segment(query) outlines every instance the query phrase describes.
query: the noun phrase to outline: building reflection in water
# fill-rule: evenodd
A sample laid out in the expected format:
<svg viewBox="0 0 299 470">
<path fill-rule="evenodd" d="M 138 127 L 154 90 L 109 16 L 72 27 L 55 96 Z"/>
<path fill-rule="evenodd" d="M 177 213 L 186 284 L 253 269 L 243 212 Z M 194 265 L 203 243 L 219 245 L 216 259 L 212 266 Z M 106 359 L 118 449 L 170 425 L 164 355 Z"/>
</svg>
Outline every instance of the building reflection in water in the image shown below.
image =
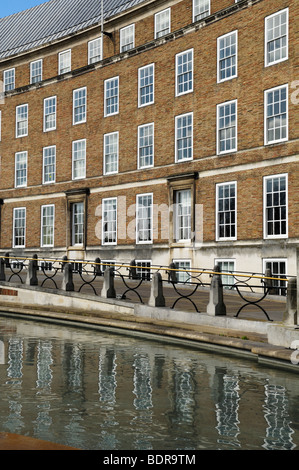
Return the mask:
<svg viewBox="0 0 299 470">
<path fill-rule="evenodd" d="M 291 374 L 286 378 L 284 372 L 270 374 L 264 369 L 252 372 L 248 365 L 243 371 L 241 362 L 191 350 L 132 339 L 104 334 L 78 332 L 78 337 L 64 338 L 61 332 L 51 338 L 44 327 L 40 328 L 40 337 L 31 337 L 24 326 L 22 336 L 2 333 L 0 319 L 0 337 L 6 352 L 5 364 L 0 365 L 0 431 L 30 435 L 39 438 L 88 449 L 202 449 L 241 449 L 246 417 L 254 412 L 258 417 L 251 446 L 268 449 L 294 449 L 298 444 L 298 384 L 296 376 Z M 247 387 L 244 380 L 248 375 L 253 385 L 246 396 Z"/>
</svg>

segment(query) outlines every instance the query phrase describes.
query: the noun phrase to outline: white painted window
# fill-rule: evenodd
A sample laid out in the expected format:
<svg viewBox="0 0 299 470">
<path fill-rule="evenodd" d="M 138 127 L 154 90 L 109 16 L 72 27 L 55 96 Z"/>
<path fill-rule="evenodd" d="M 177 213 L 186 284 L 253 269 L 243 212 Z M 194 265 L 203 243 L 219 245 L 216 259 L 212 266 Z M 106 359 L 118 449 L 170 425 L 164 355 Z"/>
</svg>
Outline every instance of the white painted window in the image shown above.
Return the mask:
<svg viewBox="0 0 299 470">
<path fill-rule="evenodd" d="M 171 12 L 170 8 L 168 8 L 155 14 L 155 38 L 158 38 L 167 34 L 170 33 L 170 16 Z"/>
<path fill-rule="evenodd" d="M 71 51 L 70 49 L 59 53 L 58 66 L 58 75 L 63 74 L 71 71 Z"/>
<path fill-rule="evenodd" d="M 175 117 L 175 158 L 176 162 L 179 162 L 187 160 L 191 160 L 193 157 L 193 113 L 189 113 Z"/>
<path fill-rule="evenodd" d="M 272 287 L 269 293 L 273 295 L 279 295 L 286 296 L 287 292 L 287 281 L 283 279 L 287 279 L 287 259 L 281 258 L 270 258 L 268 259 L 263 259 L 263 271 L 266 275 L 266 269 L 270 269 L 271 273 L 271 277 L 274 277 L 278 279 L 272 280 Z"/>
<path fill-rule="evenodd" d="M 150 192 L 149 194 L 145 194 L 137 195 L 136 202 L 136 243 L 142 244 L 143 243 L 152 243 L 153 239 L 153 196 Z"/>
<path fill-rule="evenodd" d="M 83 140 L 74 141 L 72 145 L 72 177 L 75 181 L 75 179 L 80 179 L 85 178 L 86 174 L 86 139 L 81 139 Z"/>
<path fill-rule="evenodd" d="M 136 266 L 136 272 L 138 277 L 143 280 L 150 281 L 151 279 L 151 261 L 149 260 L 135 260 Z"/>
<path fill-rule="evenodd" d="M 10 91 L 14 89 L 15 87 L 15 69 L 13 68 L 11 69 L 5 70 L 3 73 L 4 91 Z"/>
<path fill-rule="evenodd" d="M 44 99 L 44 132 L 51 131 L 56 129 L 56 96 L 54 96 Z"/>
<path fill-rule="evenodd" d="M 265 131 L 264 129 L 265 137 L 265 145 L 276 143 L 288 140 L 288 85 L 284 85 L 265 91 Z"/>
<path fill-rule="evenodd" d="M 113 115 L 118 113 L 119 109 L 119 77 L 115 77 L 110 79 L 105 80 L 104 85 L 104 115 L 107 116 Z"/>
<path fill-rule="evenodd" d="M 82 87 L 82 88 L 74 90 L 73 91 L 73 124 L 77 124 L 86 122 L 87 106 L 87 89 L 86 87 Z"/>
<path fill-rule="evenodd" d="M 193 49 L 191 49 L 180 53 L 176 55 L 176 96 L 188 93 L 193 91 Z"/>
<path fill-rule="evenodd" d="M 138 73 L 138 106 L 140 107 L 148 105 L 154 103 L 154 64 L 150 64 L 143 67 L 139 68 Z"/>
<path fill-rule="evenodd" d="M 24 104 L 16 107 L 16 137 L 23 137 L 28 135 L 28 104 Z"/>
<path fill-rule="evenodd" d="M 102 245 L 115 245 L 117 242 L 117 198 L 106 198 L 108 199 L 103 199 L 102 204 Z"/>
<path fill-rule="evenodd" d="M 20 248 L 25 247 L 26 233 L 26 209 L 25 207 L 22 207 L 18 208 L 14 208 L 13 213 L 13 247 L 16 248 Z"/>
<path fill-rule="evenodd" d="M 193 0 L 193 20 L 194 22 L 202 19 L 210 15 L 210 0 Z"/>
<path fill-rule="evenodd" d="M 119 139 L 118 132 L 112 132 L 114 133 L 105 134 L 104 137 L 104 173 L 105 175 L 117 173 L 118 171 L 118 155 L 119 151 L 118 149 L 119 143 L 118 145 Z"/>
<path fill-rule="evenodd" d="M 175 191 L 175 206 L 174 231 L 175 237 L 174 237 L 177 242 L 184 241 L 191 241 L 191 189 L 184 189 Z"/>
<path fill-rule="evenodd" d="M 237 60 L 238 38 L 238 31 L 234 31 L 217 38 L 217 62 L 218 82 L 222 82 L 237 77 Z"/>
<path fill-rule="evenodd" d="M 227 102 L 217 105 L 217 154 L 222 154 L 232 152 L 237 150 L 237 100 Z"/>
<path fill-rule="evenodd" d="M 288 174 L 281 174 L 264 177 L 264 238 L 286 238 L 288 235 Z"/>
<path fill-rule="evenodd" d="M 82 202 L 76 202 L 71 205 L 72 229 L 71 227 L 72 239 L 72 246 L 78 245 L 82 245 L 84 240 L 84 203 Z"/>
<path fill-rule="evenodd" d="M 287 8 L 269 16 L 265 18 L 265 66 L 273 65 L 280 62 L 288 59 L 288 8 Z"/>
<path fill-rule="evenodd" d="M 230 239 L 235 240 L 237 235 L 237 182 L 230 182 L 226 183 L 216 184 L 216 240 L 228 240 Z"/>
<path fill-rule="evenodd" d="M 15 187 L 26 187 L 27 185 L 27 151 L 23 152 L 17 152 L 15 155 Z"/>
<path fill-rule="evenodd" d="M 133 48 L 134 48 L 135 44 L 135 26 L 136 25 L 132 24 L 130 25 L 125 27 L 121 29 L 120 30 L 120 52 L 124 52 Z"/>
<path fill-rule="evenodd" d="M 191 282 L 191 274 L 189 270 L 191 270 L 191 261 L 187 259 L 173 259 L 173 263 L 175 264 L 176 269 L 178 269 L 178 271 L 176 271 L 177 279 L 179 283 L 186 283 Z"/>
<path fill-rule="evenodd" d="M 40 59 L 30 63 L 30 83 L 33 84 L 42 81 L 43 66 L 43 62 L 42 59 Z"/>
<path fill-rule="evenodd" d="M 88 42 L 88 64 L 92 64 L 101 60 L 102 58 L 102 40 L 101 38 L 97 38 Z"/>
<path fill-rule="evenodd" d="M 44 247 L 49 247 L 54 246 L 54 224 L 55 210 L 55 206 L 53 205 L 45 205 L 41 207 L 41 246 Z"/>
<path fill-rule="evenodd" d="M 49 146 L 44 148 L 43 151 L 43 184 L 55 183 L 56 173 L 56 147 L 55 145 L 53 146 Z"/>
<path fill-rule="evenodd" d="M 231 289 L 235 282 L 234 276 L 232 275 L 235 271 L 235 260 L 233 259 L 215 259 L 215 265 L 218 265 L 220 269 L 220 272 L 224 273 L 226 272 L 230 274 L 222 274 L 221 277 L 224 289 Z"/>
<path fill-rule="evenodd" d="M 138 127 L 138 168 L 145 168 L 152 167 L 154 163 L 154 123 L 150 123 L 148 124 L 142 125 Z"/>
</svg>

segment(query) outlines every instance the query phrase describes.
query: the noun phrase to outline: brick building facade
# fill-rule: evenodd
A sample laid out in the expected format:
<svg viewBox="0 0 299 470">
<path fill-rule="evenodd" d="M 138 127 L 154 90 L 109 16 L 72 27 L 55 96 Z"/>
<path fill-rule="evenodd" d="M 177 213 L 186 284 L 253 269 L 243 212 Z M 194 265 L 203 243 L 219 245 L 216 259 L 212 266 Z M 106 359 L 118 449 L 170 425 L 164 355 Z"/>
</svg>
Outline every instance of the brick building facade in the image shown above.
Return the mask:
<svg viewBox="0 0 299 470">
<path fill-rule="evenodd" d="M 212 268 L 217 261 L 222 269 L 261 272 L 268 266 L 277 274 L 294 274 L 296 270 L 296 249 L 299 237 L 298 168 L 299 91 L 298 80 L 298 28 L 299 6 L 297 0 L 138 0 L 126 3 L 104 0 L 102 17 L 100 0 L 51 0 L 45 4 L 0 20 L 0 30 L 7 34 L 0 51 L 0 65 L 4 92 L 1 104 L 1 170 L 0 187 L 1 207 L 0 248 L 2 253 L 61 257 L 66 254 L 73 259 L 95 259 L 128 262 L 133 259 L 154 265 L 167 265 L 174 261 L 183 267 Z"/>
</svg>

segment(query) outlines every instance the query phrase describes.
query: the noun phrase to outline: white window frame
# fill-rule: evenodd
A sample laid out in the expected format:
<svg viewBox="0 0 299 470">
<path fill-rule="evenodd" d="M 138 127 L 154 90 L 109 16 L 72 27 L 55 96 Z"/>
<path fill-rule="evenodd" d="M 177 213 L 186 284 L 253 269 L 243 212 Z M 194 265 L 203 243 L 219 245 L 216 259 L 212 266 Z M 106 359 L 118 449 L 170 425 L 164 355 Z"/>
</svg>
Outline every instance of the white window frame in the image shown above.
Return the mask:
<svg viewBox="0 0 299 470">
<path fill-rule="evenodd" d="M 193 0 L 192 10 L 193 18 L 193 22 L 198 21 L 210 15 L 210 9 L 211 5 L 210 4 L 210 0 Z M 206 4 L 207 2 L 208 4 L 208 10 L 205 8 Z M 196 15 L 196 11 L 198 9 L 199 11 Z M 195 18 L 199 16 L 201 17 L 199 18 Z"/>
<path fill-rule="evenodd" d="M 178 96 L 193 92 L 193 85 L 194 81 L 193 77 L 194 71 L 194 49 L 192 48 L 185 51 L 176 54 L 176 85 L 175 83 L 176 96 Z M 180 71 L 180 69 L 184 68 L 179 62 L 180 58 L 185 56 L 189 56 L 190 53 L 191 55 L 191 60 L 188 59 L 188 60 L 184 62 L 184 66 L 191 63 L 191 71 L 189 70 L 185 71 L 187 70 Z M 189 83 L 188 84 L 187 90 L 179 91 L 180 87 L 179 77 L 183 77 L 187 75 L 188 75 L 188 78 L 191 72 L 191 79 L 185 80 L 183 82 L 183 84 Z M 190 87 L 190 83 L 191 81 L 191 85 Z"/>
<path fill-rule="evenodd" d="M 26 207 L 19 207 L 13 209 L 13 244 L 12 242 L 13 248 L 24 248 L 26 245 Z M 17 211 L 22 211 L 20 210 L 24 211 L 24 218 L 21 219 L 24 220 L 24 224 L 22 227 L 22 228 L 24 231 L 24 237 L 23 235 L 24 240 L 24 244 L 16 244 L 16 239 L 15 235 L 16 227 L 15 225 L 16 221 L 16 215 Z"/>
<path fill-rule="evenodd" d="M 266 271 L 266 264 L 269 263 L 284 263 L 285 265 L 285 274 L 278 273 L 274 273 L 272 268 L 271 273 L 272 277 L 276 277 L 282 279 L 284 275 L 286 280 L 286 281 L 281 280 L 275 281 L 274 279 L 273 284 L 273 289 L 276 290 L 276 289 L 280 291 L 281 292 L 277 295 L 282 295 L 282 296 L 286 295 L 287 287 L 287 283 L 288 263 L 288 259 L 286 258 L 264 258 L 263 261 L 263 272 L 265 275 Z M 285 292 L 283 295 L 282 290 Z"/>
<path fill-rule="evenodd" d="M 20 152 L 16 152 L 15 155 L 15 186 L 16 188 L 27 187 L 28 167 L 28 152 L 26 151 L 22 151 Z M 22 184 L 18 184 L 18 172 L 23 171 L 22 169 L 18 168 L 18 157 L 23 154 L 25 157 L 25 174 L 24 181 L 26 181 Z"/>
<path fill-rule="evenodd" d="M 277 174 L 264 176 L 263 181 L 263 210 L 264 234 L 264 239 L 284 239 L 288 238 L 288 176 L 287 172 L 282 174 Z M 267 215 L 267 207 L 268 209 L 267 200 L 267 181 L 271 179 L 285 177 L 286 195 L 285 201 L 286 213 L 286 218 L 285 222 L 286 226 L 286 234 L 268 234 L 268 229 L 267 224 L 268 220 Z M 281 205 L 271 206 L 274 207 L 284 207 Z M 281 223 L 281 218 L 280 221 Z"/>
<path fill-rule="evenodd" d="M 49 204 L 47 205 L 42 205 L 41 208 L 41 237 L 40 244 L 41 242 L 41 247 L 53 247 L 54 245 L 54 241 L 55 221 L 55 205 L 53 204 Z M 43 224 L 44 220 L 44 210 L 51 208 L 53 209 L 53 214 L 49 217 L 53 217 L 52 226 L 49 225 L 50 228 L 52 228 L 52 233 L 51 237 L 52 237 L 51 243 L 44 243 L 44 230 L 47 226 Z"/>
<path fill-rule="evenodd" d="M 43 80 L 43 61 L 41 58 L 30 63 L 30 82 L 31 84 L 38 83 Z M 35 66 L 38 65 L 39 73 L 39 74 L 34 75 L 34 66 Z M 37 80 L 36 77 L 39 77 Z"/>
<path fill-rule="evenodd" d="M 56 145 L 52 145 L 43 148 L 43 184 L 50 184 L 55 183 L 56 177 Z M 52 166 L 54 167 L 53 175 L 53 179 L 50 180 L 52 181 L 46 181 L 46 177 L 45 179 L 46 174 L 51 174 L 45 172 L 46 167 L 49 167 Z M 46 165 L 46 159 L 49 158 L 53 158 L 53 163 L 49 164 L 47 163 Z M 54 154 L 52 155 L 47 155 L 47 151 L 51 150 L 50 149 L 54 151 Z"/>
<path fill-rule="evenodd" d="M 143 194 L 137 194 L 136 197 L 136 244 L 152 244 L 153 242 L 153 193 L 145 193 Z M 144 197 L 152 198 L 151 199 L 151 205 L 146 207 L 150 207 L 150 215 L 148 219 L 143 218 L 141 219 L 139 211 L 141 207 L 145 206 L 141 205 L 139 200 Z M 150 235 L 149 239 L 148 240 L 144 240 L 140 238 L 140 235 L 139 224 L 141 220 L 148 220 L 149 221 L 149 225 L 150 227 L 146 229 Z"/>
<path fill-rule="evenodd" d="M 118 114 L 119 112 L 119 76 L 116 76 L 105 80 L 104 85 L 104 117 L 106 117 Z M 112 105 L 116 108 L 113 112 L 107 112 L 107 108 L 108 100 L 111 97 L 107 97 L 107 92 L 108 84 L 113 81 L 117 81 L 117 94 L 113 95 L 115 100 L 117 97 L 117 103 L 116 105 Z"/>
<path fill-rule="evenodd" d="M 217 38 L 217 82 L 220 83 L 236 78 L 238 75 L 238 30 L 235 30 L 228 33 Z M 220 49 L 220 44 L 222 40 L 228 40 L 226 39 L 232 36 L 235 36 L 235 54 L 231 54 L 230 56 L 222 57 L 221 58 Z M 221 78 L 221 69 L 220 64 L 222 60 L 233 59 L 231 58 L 235 57 L 235 64 L 232 66 L 226 68 L 226 70 L 231 69 L 235 66 L 235 72 L 233 75 L 233 72 L 230 76 L 223 78 Z M 226 51 L 228 47 L 225 47 Z"/>
<path fill-rule="evenodd" d="M 119 131 L 108 133 L 103 135 L 103 153 L 104 157 L 103 162 L 103 170 L 104 175 L 118 174 L 119 156 Z M 111 166 L 111 162 L 108 162 L 107 161 L 107 157 L 111 155 L 116 153 L 116 162 L 113 162 L 113 165 L 116 165 L 116 169 L 115 169 L 111 171 L 107 171 L 107 164 L 109 163 Z M 109 147 L 112 145 L 116 145 L 116 152 L 107 153 L 106 151 L 108 145 Z M 112 139 L 116 138 L 116 141 L 112 142 L 110 142 L 111 137 Z"/>
<path fill-rule="evenodd" d="M 134 23 L 120 29 L 120 53 L 125 52 L 135 47 L 135 25 Z"/>
<path fill-rule="evenodd" d="M 187 284 L 191 282 L 192 282 L 191 275 L 192 277 L 192 273 L 188 273 L 187 269 L 191 270 L 192 268 L 191 260 L 189 259 L 174 259 L 172 260 L 175 265 L 176 269 L 181 270 L 186 270 L 186 273 L 182 272 L 176 272 L 177 279 L 178 283 Z M 186 265 L 187 264 L 190 266 L 183 266 L 181 265 Z"/>
<path fill-rule="evenodd" d="M 174 219 L 174 239 L 176 243 L 190 243 L 192 236 L 192 192 L 191 188 L 183 188 L 181 189 L 177 189 L 174 194 L 175 194 Z M 184 193 L 188 193 L 188 198 L 189 205 L 185 204 L 185 200 L 179 201 L 180 196 Z M 180 233 L 184 232 L 184 234 L 186 229 L 188 233 L 188 237 L 180 237 Z M 183 225 L 187 217 L 188 225 Z M 185 212 L 187 207 L 187 213 Z"/>
<path fill-rule="evenodd" d="M 154 35 L 155 39 L 162 37 L 171 32 L 171 8 L 166 8 L 155 14 L 155 22 Z M 169 23 L 167 29 L 167 31 L 162 34 L 159 33 L 163 31 L 167 28 L 161 29 L 158 30 L 158 24 L 160 15 L 165 15 L 163 14 L 168 15 L 167 22 Z"/>
<path fill-rule="evenodd" d="M 11 68 L 3 71 L 3 76 L 4 92 L 11 91 L 15 89 L 15 68 Z M 12 81 L 8 81 L 8 77 L 9 78 L 12 77 Z"/>
<path fill-rule="evenodd" d="M 87 119 L 87 87 L 83 87 L 73 90 L 73 125 L 77 125 L 83 123 L 85 123 Z M 83 115 L 80 119 L 76 120 L 77 118 L 76 110 L 81 108 L 83 110 L 79 115 L 79 116 Z"/>
<path fill-rule="evenodd" d="M 113 197 L 109 198 L 104 198 L 102 201 L 102 245 L 117 245 L 118 237 L 118 214 L 117 197 Z M 112 234 L 114 239 L 114 241 L 105 241 L 105 238 L 107 233 Z M 113 230 L 105 230 L 105 223 L 114 225 L 113 226 Z M 109 211 L 109 213 L 113 213 L 114 217 L 110 220 L 106 219 L 106 215 Z M 109 207 L 108 207 L 110 204 L 115 205 L 115 210 L 109 210 Z M 106 203 L 107 207 L 105 208 Z"/>
<path fill-rule="evenodd" d="M 102 60 L 102 39 L 103 38 L 99 37 L 88 42 L 88 64 L 92 64 Z"/>
<path fill-rule="evenodd" d="M 269 145 L 287 141 L 288 139 L 288 84 L 285 84 L 280 86 L 269 89 L 264 91 L 264 143 L 265 145 Z M 267 115 L 268 101 L 268 96 L 270 93 L 274 93 L 279 90 L 283 89 L 284 87 L 286 90 L 286 112 L 285 110 L 286 118 L 286 137 L 279 139 L 268 140 L 268 120 L 269 119 Z M 278 114 L 272 114 L 272 118 L 276 116 L 282 116 L 282 114 L 276 115 Z M 281 101 L 279 106 L 280 107 L 281 105 Z M 275 121 L 278 118 L 276 117 Z"/>
<path fill-rule="evenodd" d="M 151 260 L 145 259 L 137 259 L 135 260 L 136 272 L 137 275 L 140 279 L 150 281 L 152 276 L 152 269 L 151 271 L 152 264 Z"/>
<path fill-rule="evenodd" d="M 138 169 L 143 169 L 150 168 L 154 166 L 154 122 L 150 123 L 149 123 L 138 126 L 138 140 L 137 144 L 138 150 Z M 140 145 L 141 139 L 141 135 L 140 135 L 142 130 L 146 129 L 147 128 L 151 128 L 152 129 L 152 133 L 150 135 L 149 131 L 146 136 L 143 136 L 143 139 L 149 141 L 150 137 L 152 139 L 152 143 L 148 145 L 144 145 L 142 146 Z M 152 153 L 148 156 L 149 155 L 143 156 L 142 153 L 142 149 L 148 148 L 152 146 Z M 141 164 L 141 158 L 145 159 L 149 158 L 152 160 L 150 164 Z"/>
<path fill-rule="evenodd" d="M 238 111 L 237 104 L 238 106 L 237 100 L 231 100 L 217 105 L 217 136 L 216 140 L 217 150 L 217 155 L 221 155 L 231 153 L 233 153 L 237 151 L 237 147 L 238 125 Z M 220 109 L 223 107 L 227 106 L 231 106 L 234 102 L 235 106 L 235 126 L 229 126 L 222 128 L 221 129 L 219 123 L 220 117 Z M 221 130 L 225 130 L 226 134 L 227 132 L 229 128 L 231 128 L 229 129 L 235 128 L 235 145 L 234 149 L 233 147 L 227 150 L 220 150 L 220 137 L 219 135 Z M 227 140 L 231 140 L 231 138 L 229 139 L 225 139 L 227 142 Z"/>
<path fill-rule="evenodd" d="M 193 158 L 193 112 L 189 112 L 191 113 L 186 113 L 175 117 L 175 162 L 178 163 L 186 161 L 191 161 Z M 191 116 L 191 122 L 188 126 L 184 126 L 187 128 L 191 127 L 191 135 L 186 136 L 184 137 L 180 137 L 179 135 L 182 129 L 178 127 L 178 124 L 181 119 L 187 118 Z M 181 140 L 187 140 L 191 139 L 191 146 L 187 146 L 183 148 L 188 150 L 186 151 L 192 155 L 184 158 L 179 158 L 179 152 L 180 150 L 178 145 L 178 141 Z M 189 148 L 191 149 L 189 152 Z M 188 133 L 190 132 L 189 130 Z"/>
<path fill-rule="evenodd" d="M 84 219 L 85 215 L 84 206 L 84 202 L 82 201 L 76 201 L 71 204 L 71 230 L 72 246 L 83 246 L 84 242 L 84 226 L 85 228 Z M 82 222 L 78 223 L 75 223 L 75 215 L 79 213 L 75 211 L 75 208 L 79 206 L 78 205 L 82 206 L 83 211 L 78 214 L 82 214 Z M 75 230 L 75 226 L 82 226 L 82 231 L 78 232 Z M 76 242 L 76 237 L 78 233 L 81 238 L 82 236 L 82 241 Z"/>
<path fill-rule="evenodd" d="M 71 71 L 71 49 L 67 49 L 67 50 L 62 51 L 59 53 L 58 62 L 58 74 L 61 75 L 67 73 Z M 64 63 L 64 56 L 66 56 L 67 57 L 65 61 L 66 63 L 65 65 Z M 63 68 L 61 67 L 64 66 Z"/>
<path fill-rule="evenodd" d="M 138 69 L 138 107 L 142 107 L 150 105 L 154 103 L 155 95 L 154 97 L 155 81 L 155 64 L 151 63 Z M 147 74 L 146 77 L 142 76 L 143 72 L 147 70 L 147 69 L 151 70 L 152 67 L 152 74 Z M 148 88 L 152 88 L 152 91 L 149 92 L 144 95 L 142 94 L 142 90 L 146 90 Z M 148 101 L 142 102 L 143 100 L 143 96 L 148 96 L 152 98 Z M 152 83 L 147 84 L 148 78 L 148 77 L 152 77 Z"/>
<path fill-rule="evenodd" d="M 80 140 L 73 141 L 72 144 L 72 178 L 73 180 L 77 180 L 86 178 L 86 139 L 78 139 Z M 83 173 L 78 176 L 74 175 L 78 169 L 76 169 L 76 162 L 80 162 L 78 161 L 83 161 L 84 163 L 82 172 Z M 80 152 L 83 152 L 84 156 L 83 158 L 76 158 L 76 153 L 80 151 Z M 79 144 L 84 144 L 82 148 L 78 150 L 76 147 Z"/>
<path fill-rule="evenodd" d="M 225 182 L 216 184 L 216 211 L 215 209 L 216 217 L 216 241 L 237 240 L 237 181 L 228 181 L 230 182 Z M 231 228 L 234 224 L 235 230 L 235 235 L 230 237 L 224 236 L 220 236 L 220 231 L 219 212 L 220 214 L 219 207 L 219 188 L 222 186 L 232 186 L 230 185 L 234 185 L 235 189 L 235 206 L 234 210 L 235 216 L 235 222 L 233 223 L 230 222 L 229 224 L 225 223 L 222 225 L 227 226 L 228 224 Z M 230 212 L 229 213 L 233 212 L 229 207 L 229 210 L 224 211 L 226 210 L 220 211 L 224 213 Z M 229 196 L 229 200 L 231 199 Z M 227 198 L 222 198 L 225 199 Z"/>
<path fill-rule="evenodd" d="M 56 126 L 57 106 L 57 96 L 52 96 L 44 99 L 44 105 L 43 124 L 43 131 L 45 132 L 49 132 L 55 130 L 56 130 Z M 48 116 L 54 116 L 53 120 L 54 124 L 52 127 L 47 128 L 46 125 L 46 117 Z M 52 107 L 55 106 L 55 112 L 50 113 L 46 114 L 46 110 L 51 107 Z M 52 103 L 49 107 L 47 104 L 47 103 L 49 100 L 53 100 L 54 102 L 54 106 Z"/>
<path fill-rule="evenodd" d="M 226 270 L 220 267 L 220 272 L 235 272 L 236 270 L 236 260 L 233 258 L 219 258 L 214 260 L 214 265 L 216 266 L 217 264 L 224 263 L 231 263 L 233 264 L 233 268 L 232 270 L 228 269 Z M 234 276 L 222 274 L 221 277 L 222 283 L 225 284 L 224 289 L 230 289 L 229 285 L 233 286 L 235 282 L 235 280 Z"/>
<path fill-rule="evenodd" d="M 278 11 L 273 14 L 266 17 L 265 18 L 265 53 L 264 51 L 265 57 L 265 67 L 271 66 L 287 60 L 288 60 L 288 53 L 289 31 L 289 10 L 290 9 L 286 8 L 285 9 Z M 268 58 L 268 44 L 269 42 L 267 37 L 268 35 L 268 21 L 270 21 L 276 17 L 283 14 L 284 13 L 286 13 L 286 56 L 277 60 L 269 61 Z M 275 38 L 276 40 L 279 38 Z M 281 38 L 282 36 L 278 37 Z"/>
<path fill-rule="evenodd" d="M 16 106 L 16 138 L 20 138 L 28 136 L 28 122 L 29 108 L 28 104 L 24 104 Z M 19 114 L 19 112 L 22 108 L 26 109 L 26 110 L 25 114 L 24 112 L 25 118 L 22 118 Z M 24 124 L 24 133 L 21 133 L 19 129 L 19 124 L 23 124 L 22 123 Z M 22 126 L 21 129 L 23 130 Z"/>
</svg>

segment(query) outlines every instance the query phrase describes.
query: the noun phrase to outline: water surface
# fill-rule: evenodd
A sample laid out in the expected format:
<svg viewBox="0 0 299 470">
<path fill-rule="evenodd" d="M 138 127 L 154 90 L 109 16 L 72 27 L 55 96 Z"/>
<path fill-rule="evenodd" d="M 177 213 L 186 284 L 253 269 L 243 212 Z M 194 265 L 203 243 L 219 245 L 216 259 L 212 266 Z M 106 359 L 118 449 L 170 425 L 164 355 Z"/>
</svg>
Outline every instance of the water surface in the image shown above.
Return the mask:
<svg viewBox="0 0 299 470">
<path fill-rule="evenodd" d="M 96 331 L 4 318 L 0 319 L 0 432 L 10 432 L 89 450 L 253 450 L 257 449 L 280 450 L 299 449 L 299 390 L 298 375 L 289 371 L 268 368 L 249 360 L 149 340 L 101 331 Z"/>
</svg>

